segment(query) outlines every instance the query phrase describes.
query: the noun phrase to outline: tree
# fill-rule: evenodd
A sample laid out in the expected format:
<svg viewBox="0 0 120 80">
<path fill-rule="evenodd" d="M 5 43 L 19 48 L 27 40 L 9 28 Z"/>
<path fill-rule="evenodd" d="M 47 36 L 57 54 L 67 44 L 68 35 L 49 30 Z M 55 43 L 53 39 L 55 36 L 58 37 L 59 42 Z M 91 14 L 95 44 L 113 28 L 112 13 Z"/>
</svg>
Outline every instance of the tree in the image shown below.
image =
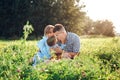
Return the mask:
<svg viewBox="0 0 120 80">
<path fill-rule="evenodd" d="M 29 9 L 29 4 L 26 4 L 30 1 L 26 0 L 1 0 L 0 3 L 1 4 L 0 7 L 0 18 L 1 16 L 0 21 L 0 28 L 1 26 L 0 31 L 0 36 L 3 36 L 7 38 L 10 37 L 18 36 L 19 38 L 22 34 L 22 28 L 23 26 L 26 22 L 29 15 L 29 11 L 28 7 Z"/>
<path fill-rule="evenodd" d="M 1 4 L 0 7 L 0 28 L 1 26 L 0 32 L 0 36 L 9 37 L 17 36 L 20 37 L 22 36 L 23 27 L 28 20 L 33 26 L 34 27 L 34 31 L 32 35 L 38 36 L 43 35 L 44 29 L 46 25 L 51 24 L 53 25 L 57 23 L 60 23 L 66 26 L 66 28 L 68 31 L 72 31 L 78 33 L 80 33 L 83 26 L 82 24 L 85 14 L 85 12 L 83 12 L 80 10 L 86 6 L 82 5 L 78 5 L 80 1 L 81 0 L 1 0 L 0 3 Z"/>
<path fill-rule="evenodd" d="M 112 22 L 107 20 L 102 20 L 104 21 L 96 21 L 94 25 L 94 28 L 95 34 L 109 36 L 115 36 L 114 31 L 114 27 Z"/>
<path fill-rule="evenodd" d="M 94 21 L 87 16 L 86 16 L 84 20 L 84 27 L 82 33 L 83 35 L 87 34 L 86 35 L 90 34 L 94 34 L 93 28 L 94 29 L 93 25 Z"/>
<path fill-rule="evenodd" d="M 80 0 L 57 0 L 57 2 L 55 3 L 53 8 L 54 12 L 54 17 L 55 15 L 54 19 L 56 20 L 55 23 L 61 23 L 66 26 L 67 31 L 71 31 L 79 34 L 80 33 L 81 33 L 83 25 L 84 20 L 83 22 L 83 20 L 85 16 L 85 12 L 82 11 L 82 8 L 86 7 L 83 5 L 79 5 Z"/>
<path fill-rule="evenodd" d="M 100 35 L 111 36 L 115 36 L 113 23 L 111 21 L 107 20 L 102 20 L 94 21 L 92 20 L 88 17 L 86 17 L 85 20 L 84 25 L 85 23 L 84 28 L 82 33 L 85 34 L 90 35 L 88 34 L 93 35 Z"/>
<path fill-rule="evenodd" d="M 53 24 L 53 25 L 57 23 L 60 23 L 64 25 L 68 32 L 69 31 L 80 33 L 83 26 L 82 24 L 85 14 L 85 12 L 79 11 L 86 6 L 82 5 L 79 6 L 78 4 L 80 0 L 34 0 L 33 5 L 32 3 L 33 12 L 32 10 L 32 15 L 30 17 L 30 23 L 31 21 L 37 34 L 41 34 L 42 33 L 43 35 L 43 30 L 45 26 L 49 24 Z"/>
</svg>

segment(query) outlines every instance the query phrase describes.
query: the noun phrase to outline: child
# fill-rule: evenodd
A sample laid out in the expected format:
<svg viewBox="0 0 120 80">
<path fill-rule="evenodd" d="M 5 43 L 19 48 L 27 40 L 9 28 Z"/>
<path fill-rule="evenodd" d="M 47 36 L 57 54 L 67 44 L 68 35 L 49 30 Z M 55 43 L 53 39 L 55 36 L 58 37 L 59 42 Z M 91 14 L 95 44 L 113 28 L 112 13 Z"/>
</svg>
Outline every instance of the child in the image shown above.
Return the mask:
<svg viewBox="0 0 120 80">
<path fill-rule="evenodd" d="M 37 45 L 39 49 L 39 51 L 34 55 L 33 60 L 33 66 L 35 66 L 37 64 L 46 60 L 49 60 L 51 58 L 50 51 L 49 45 L 48 47 L 46 40 L 47 42 L 47 39 L 53 35 L 53 32 L 54 26 L 50 25 L 47 25 L 44 30 L 44 34 L 43 38 L 39 41 Z"/>
<path fill-rule="evenodd" d="M 57 39 L 54 35 L 50 37 L 47 39 L 47 43 L 49 47 L 50 45 L 51 51 L 53 49 L 54 51 L 54 48 L 61 47 L 59 48 L 64 49 L 64 46 L 66 45 L 62 44 L 61 45 L 60 47 L 58 44 L 57 43 Z M 61 57 L 62 53 L 58 53 L 54 52 L 53 51 L 53 56 L 54 54 L 55 53 L 56 57 L 57 55 L 57 60 L 60 59 L 61 59 Z M 53 57 L 52 55 L 51 59 Z"/>
</svg>

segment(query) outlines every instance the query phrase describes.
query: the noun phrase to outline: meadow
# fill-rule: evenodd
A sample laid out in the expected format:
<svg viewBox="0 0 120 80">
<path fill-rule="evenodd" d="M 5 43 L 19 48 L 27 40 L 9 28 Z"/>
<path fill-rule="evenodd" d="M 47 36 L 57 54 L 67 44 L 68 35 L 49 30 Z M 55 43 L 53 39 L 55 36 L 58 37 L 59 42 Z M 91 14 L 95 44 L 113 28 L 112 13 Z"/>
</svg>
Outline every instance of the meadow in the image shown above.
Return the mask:
<svg viewBox="0 0 120 80">
<path fill-rule="evenodd" d="M 30 60 L 37 51 L 38 50 L 37 46 L 36 48 L 37 40 L 31 41 L 26 41 L 18 40 L 10 41 L 0 40 L 0 80 L 120 80 L 120 37 L 116 37 L 112 38 L 81 38 L 81 44 L 80 55 L 75 57 L 76 58 L 72 60 L 70 59 L 62 59 L 59 61 L 52 61 L 48 63 L 44 62 L 40 64 L 35 67 L 31 66 Z"/>
</svg>

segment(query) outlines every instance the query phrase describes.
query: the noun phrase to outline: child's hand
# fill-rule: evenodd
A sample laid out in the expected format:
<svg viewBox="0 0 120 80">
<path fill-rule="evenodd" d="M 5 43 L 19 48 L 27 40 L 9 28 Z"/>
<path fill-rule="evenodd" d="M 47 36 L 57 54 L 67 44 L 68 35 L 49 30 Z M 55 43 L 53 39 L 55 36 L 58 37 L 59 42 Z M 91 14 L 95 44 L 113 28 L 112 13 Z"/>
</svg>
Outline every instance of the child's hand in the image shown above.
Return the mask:
<svg viewBox="0 0 120 80">
<path fill-rule="evenodd" d="M 51 48 L 50 50 L 51 56 L 54 56 L 56 52 L 57 51 L 55 51 Z"/>
<path fill-rule="evenodd" d="M 59 47 L 55 47 L 57 48 L 51 48 L 57 53 L 62 53 L 62 49 Z"/>
</svg>

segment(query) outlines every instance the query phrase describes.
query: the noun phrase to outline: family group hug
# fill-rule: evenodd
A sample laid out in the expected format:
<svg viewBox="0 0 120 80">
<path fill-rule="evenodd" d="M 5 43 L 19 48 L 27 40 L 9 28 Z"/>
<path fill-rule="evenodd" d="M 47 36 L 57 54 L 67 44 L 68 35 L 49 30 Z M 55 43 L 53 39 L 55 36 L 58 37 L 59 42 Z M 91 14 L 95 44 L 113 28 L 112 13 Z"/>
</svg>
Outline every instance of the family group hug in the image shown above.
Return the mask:
<svg viewBox="0 0 120 80">
<path fill-rule="evenodd" d="M 39 50 L 34 56 L 32 60 L 33 64 L 32 65 L 34 66 L 40 63 L 41 62 L 43 62 L 47 60 L 53 60 L 51 59 L 59 60 L 63 58 L 70 59 L 74 59 L 74 57 L 79 55 L 80 51 L 80 39 L 78 35 L 74 33 L 70 32 L 68 32 L 66 31 L 64 26 L 61 24 L 55 24 L 55 26 L 51 25 L 47 25 L 44 30 L 44 34 L 43 38 L 39 41 L 38 42 L 37 47 L 38 45 Z"/>
</svg>

